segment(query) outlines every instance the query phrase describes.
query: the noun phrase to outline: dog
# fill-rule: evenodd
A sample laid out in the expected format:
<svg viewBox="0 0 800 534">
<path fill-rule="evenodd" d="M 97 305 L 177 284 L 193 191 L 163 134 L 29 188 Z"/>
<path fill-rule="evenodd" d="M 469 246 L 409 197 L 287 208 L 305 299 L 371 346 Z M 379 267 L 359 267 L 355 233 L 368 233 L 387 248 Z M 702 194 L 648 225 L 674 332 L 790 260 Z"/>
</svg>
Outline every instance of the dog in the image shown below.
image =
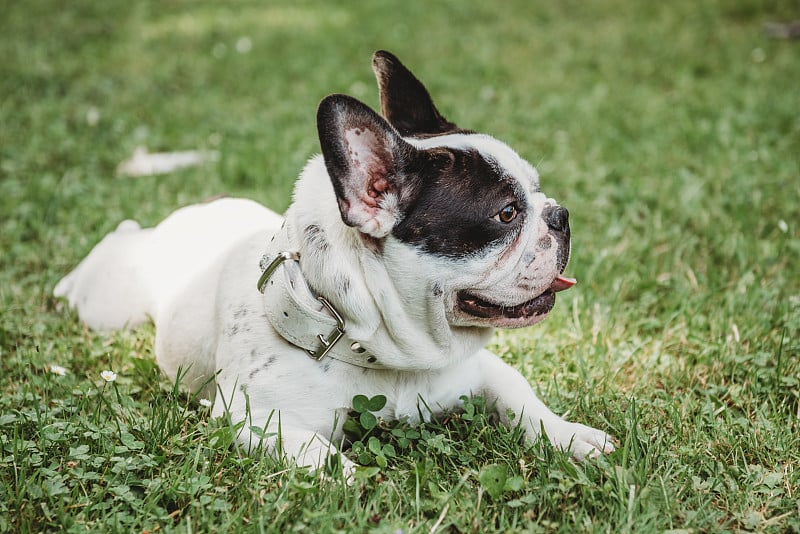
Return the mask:
<svg viewBox="0 0 800 534">
<path fill-rule="evenodd" d="M 156 326 L 155 352 L 158 365 L 168 377 L 214 400 L 212 414 L 246 422 L 237 439 L 246 449 L 261 444 L 301 466 L 320 469 L 331 455 L 338 455 L 347 476 L 356 466 L 334 446 L 343 442 L 342 426 L 354 395 L 385 395 L 387 403 L 377 416 L 415 422 L 458 407 L 464 395 L 482 395 L 504 424 L 520 424 L 531 442 L 544 432 L 553 445 L 580 459 L 614 451 L 613 439 L 603 431 L 562 419 L 541 402 L 523 376 L 484 347 L 495 328 L 519 328 L 542 322 L 554 306 L 556 294 L 576 283 L 563 275 L 571 251 L 568 211 L 540 191 L 538 172 L 507 145 L 490 136 L 461 128 L 443 118 L 423 84 L 391 53 L 379 50 L 373 57 L 382 115 L 352 97 L 335 94 L 322 99 L 316 121 L 322 154 L 310 159 L 297 181 L 291 205 L 283 218 L 251 200 L 227 198 L 179 209 L 154 228 L 143 229 L 134 221 L 125 221 L 99 242 L 81 263 L 55 286 L 54 295 L 65 298 L 89 327 L 100 331 L 134 326 L 152 319 Z"/>
</svg>

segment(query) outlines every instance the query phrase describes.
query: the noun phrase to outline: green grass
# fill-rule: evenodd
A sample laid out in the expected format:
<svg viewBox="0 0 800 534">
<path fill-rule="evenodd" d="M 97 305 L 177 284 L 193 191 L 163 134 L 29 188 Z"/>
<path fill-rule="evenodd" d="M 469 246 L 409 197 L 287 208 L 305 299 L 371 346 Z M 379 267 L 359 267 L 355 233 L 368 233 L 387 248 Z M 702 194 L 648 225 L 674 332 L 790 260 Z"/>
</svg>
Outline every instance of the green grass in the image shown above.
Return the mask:
<svg viewBox="0 0 800 534">
<path fill-rule="evenodd" d="M 0 30 L 0 531 L 196 531 L 267 530 L 422 532 L 550 531 L 645 532 L 800 531 L 800 111 L 798 42 L 769 40 L 762 33 L 763 23 L 798 18 L 797 1 L 553 2 L 361 2 L 357 8 L 341 2 L 79 2 L 4 2 Z M 369 56 L 378 47 L 394 51 L 426 82 L 447 118 L 506 140 L 540 169 L 545 190 L 570 209 L 574 240 L 570 271 L 581 283 L 561 297 L 552 318 L 530 330 L 497 333 L 493 348 L 530 378 L 552 409 L 611 432 L 621 441 L 617 453 L 578 465 L 542 444 L 524 448 L 516 432 L 488 425 L 481 408 L 415 430 L 383 424 L 370 435 L 395 450 L 383 467 L 365 468 L 354 486 L 318 479 L 262 455 L 244 456 L 230 445 L 233 429 L 156 374 L 152 353 L 153 328 L 105 336 L 86 331 L 51 293 L 54 283 L 124 217 L 153 225 L 175 208 L 223 192 L 257 199 L 280 211 L 287 206 L 293 181 L 306 159 L 316 151 L 315 108 L 324 95 L 341 91 L 378 105 Z M 222 154 L 217 164 L 160 177 L 116 178 L 114 168 L 140 144 L 152 150 L 211 148 Z M 105 368 L 119 373 L 113 384 L 99 378 Z M 253 43 L 247 54 L 235 50 L 242 36 Z M 51 363 L 67 368 L 65 377 L 49 372 Z"/>
</svg>

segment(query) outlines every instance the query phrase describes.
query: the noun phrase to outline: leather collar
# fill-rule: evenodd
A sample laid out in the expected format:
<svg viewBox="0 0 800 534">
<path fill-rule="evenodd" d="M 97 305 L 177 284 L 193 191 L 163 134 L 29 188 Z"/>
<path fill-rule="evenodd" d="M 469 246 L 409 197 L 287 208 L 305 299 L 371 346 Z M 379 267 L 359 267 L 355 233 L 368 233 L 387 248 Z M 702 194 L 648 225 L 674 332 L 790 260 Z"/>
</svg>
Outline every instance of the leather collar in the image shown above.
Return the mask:
<svg viewBox="0 0 800 534">
<path fill-rule="evenodd" d="M 282 227 L 272 240 L 267 253 L 262 258 L 260 264 L 262 274 L 258 282 L 258 290 L 263 293 L 266 315 L 273 328 L 288 342 L 303 349 L 313 359 L 319 361 L 325 358 L 330 358 L 364 368 L 386 369 L 362 343 L 351 338 L 347 333 L 346 320 L 326 298 L 318 295 L 308 284 L 303 274 L 300 253 L 288 243 L 288 228 Z"/>
</svg>

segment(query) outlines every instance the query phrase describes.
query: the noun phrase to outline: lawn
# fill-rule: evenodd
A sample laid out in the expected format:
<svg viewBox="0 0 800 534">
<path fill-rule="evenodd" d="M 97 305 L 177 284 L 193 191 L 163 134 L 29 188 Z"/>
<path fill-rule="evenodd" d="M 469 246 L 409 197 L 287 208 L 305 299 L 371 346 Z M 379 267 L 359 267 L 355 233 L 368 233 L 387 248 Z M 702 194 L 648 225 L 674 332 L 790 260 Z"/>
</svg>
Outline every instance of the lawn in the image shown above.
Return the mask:
<svg viewBox="0 0 800 534">
<path fill-rule="evenodd" d="M 231 531 L 388 532 L 588 531 L 605 532 L 800 532 L 800 41 L 768 38 L 763 25 L 800 18 L 797 1 L 551 2 L 287 2 L 283 1 L 3 2 L 0 34 L 0 532 L 186 532 Z M 235 429 L 158 374 L 152 355 L 153 327 L 103 336 L 87 331 L 51 290 L 106 232 L 128 217 L 152 226 L 177 207 L 223 193 L 254 198 L 279 211 L 287 207 L 294 178 L 316 151 L 315 106 L 325 95 L 341 91 L 378 106 L 369 57 L 379 47 L 393 51 L 427 84 L 444 115 L 460 125 L 502 138 L 540 169 L 544 190 L 570 209 L 574 251 L 567 274 L 579 279 L 546 322 L 530 329 L 497 332 L 491 347 L 525 374 L 555 411 L 615 434 L 620 445 L 613 455 L 580 464 L 542 443 L 526 447 L 516 432 L 489 425 L 480 399 L 468 402 L 464 413 L 420 427 L 382 423 L 363 438 L 371 454 L 350 453 L 365 465 L 352 487 L 335 478 L 321 480 L 260 453 L 248 458 L 230 444 Z M 162 176 L 120 177 L 114 169 L 140 145 L 154 151 L 213 149 L 220 157 L 211 164 Z M 100 377 L 104 369 L 117 372 L 113 383 Z"/>
</svg>

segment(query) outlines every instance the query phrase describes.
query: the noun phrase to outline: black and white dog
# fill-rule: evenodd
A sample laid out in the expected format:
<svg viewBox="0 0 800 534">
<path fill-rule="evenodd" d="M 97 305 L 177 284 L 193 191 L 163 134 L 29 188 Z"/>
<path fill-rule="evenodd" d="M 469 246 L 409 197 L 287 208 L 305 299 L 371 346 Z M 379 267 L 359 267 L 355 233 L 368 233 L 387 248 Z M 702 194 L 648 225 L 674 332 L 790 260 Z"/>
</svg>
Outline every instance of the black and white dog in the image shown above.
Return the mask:
<svg viewBox="0 0 800 534">
<path fill-rule="evenodd" d="M 130 327 L 152 318 L 156 325 L 156 358 L 163 371 L 174 379 L 182 368 L 183 384 L 215 397 L 213 415 L 230 414 L 235 421 L 247 420 L 238 441 L 248 447 L 259 442 L 248 428 L 256 424 L 274 436 L 267 445 L 302 465 L 320 467 L 342 438 L 341 426 L 354 395 L 385 395 L 389 401 L 379 416 L 415 420 L 428 409 L 445 410 L 458 406 L 462 395 L 483 395 L 506 424 L 509 410 L 516 414 L 531 441 L 544 429 L 551 442 L 580 458 L 614 450 L 609 436 L 604 432 L 557 417 L 539 400 L 523 376 L 484 348 L 494 327 L 525 327 L 543 320 L 554 306 L 555 294 L 575 283 L 562 275 L 571 249 L 567 211 L 540 191 L 537 171 L 505 144 L 489 136 L 462 129 L 442 118 L 424 86 L 390 52 L 378 51 L 373 58 L 383 117 L 352 97 L 332 94 L 320 103 L 317 118 L 322 155 L 311 159 L 297 181 L 293 202 L 283 218 L 248 199 L 223 199 L 178 210 L 153 229 L 143 229 L 134 221 L 124 221 L 92 250 L 76 269 L 57 284 L 54 295 L 66 297 L 89 327 L 100 330 Z M 352 461 L 340 458 L 347 473 L 353 470 Z"/>
</svg>

